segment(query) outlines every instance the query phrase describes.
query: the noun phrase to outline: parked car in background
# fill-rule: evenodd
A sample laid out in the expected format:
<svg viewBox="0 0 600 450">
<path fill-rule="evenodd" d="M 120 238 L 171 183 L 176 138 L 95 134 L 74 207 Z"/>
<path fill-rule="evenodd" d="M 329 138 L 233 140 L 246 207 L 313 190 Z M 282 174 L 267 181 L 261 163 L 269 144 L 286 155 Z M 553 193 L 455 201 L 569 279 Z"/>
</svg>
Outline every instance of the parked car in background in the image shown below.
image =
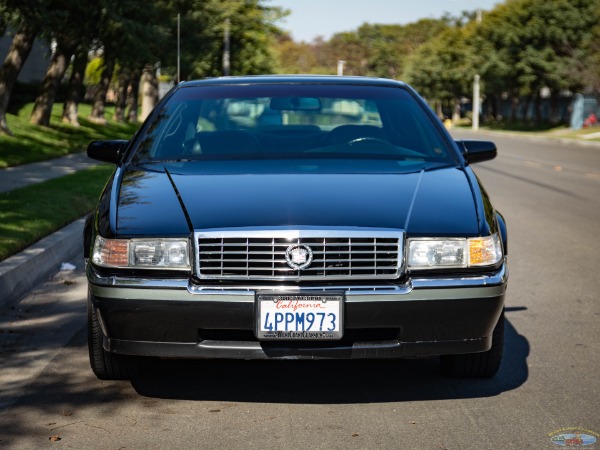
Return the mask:
<svg viewBox="0 0 600 450">
<path fill-rule="evenodd" d="M 84 239 L 89 289 L 88 317 L 90 361 L 94 373 L 101 379 L 127 378 L 137 357 L 276 359 L 441 357 L 443 371 L 451 376 L 486 377 L 496 374 L 502 359 L 504 317 L 503 310 L 507 280 L 505 224 L 469 165 L 496 157 L 495 144 L 481 141 L 454 141 L 419 95 L 403 82 L 373 78 L 306 76 L 224 77 L 181 83 L 162 100 L 131 141 L 91 142 L 87 155 L 117 166 L 85 228 Z"/>
</svg>

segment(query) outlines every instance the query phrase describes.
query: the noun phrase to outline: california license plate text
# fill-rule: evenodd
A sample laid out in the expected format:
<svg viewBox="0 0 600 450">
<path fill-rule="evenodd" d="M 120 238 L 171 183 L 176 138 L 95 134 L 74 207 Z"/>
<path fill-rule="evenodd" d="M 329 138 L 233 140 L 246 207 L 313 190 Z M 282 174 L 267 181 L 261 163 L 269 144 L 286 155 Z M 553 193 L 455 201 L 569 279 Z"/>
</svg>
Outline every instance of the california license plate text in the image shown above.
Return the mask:
<svg viewBox="0 0 600 450">
<path fill-rule="evenodd" d="M 259 301 L 258 333 L 261 338 L 298 339 L 340 339 L 342 327 L 341 320 L 341 307 L 342 303 L 340 297 L 305 296 L 296 295 L 260 296 Z"/>
</svg>

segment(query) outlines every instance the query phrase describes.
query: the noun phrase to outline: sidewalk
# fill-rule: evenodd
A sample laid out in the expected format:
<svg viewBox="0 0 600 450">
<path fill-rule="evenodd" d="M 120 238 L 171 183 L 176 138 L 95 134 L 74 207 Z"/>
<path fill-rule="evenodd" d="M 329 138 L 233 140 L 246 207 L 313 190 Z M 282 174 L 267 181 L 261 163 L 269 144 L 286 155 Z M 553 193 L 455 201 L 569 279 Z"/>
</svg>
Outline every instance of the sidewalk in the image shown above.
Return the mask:
<svg viewBox="0 0 600 450">
<path fill-rule="evenodd" d="M 70 262 L 82 254 L 82 235 L 84 220 L 80 219 L 36 243 L 23 251 L 0 262 L 0 309 L 13 304 L 39 283 L 46 280 L 60 269 L 62 262 Z M 51 160 L 3 169 L 0 169 L 0 193 L 9 191 L 73 173 L 80 170 L 95 166 L 99 163 L 87 157 L 87 153 L 78 153 Z"/>
<path fill-rule="evenodd" d="M 79 170 L 86 169 L 99 164 L 99 163 L 89 158 L 85 152 L 70 154 L 60 158 L 18 166 L 0 169 L 0 193 L 16 189 L 73 173 Z"/>
</svg>

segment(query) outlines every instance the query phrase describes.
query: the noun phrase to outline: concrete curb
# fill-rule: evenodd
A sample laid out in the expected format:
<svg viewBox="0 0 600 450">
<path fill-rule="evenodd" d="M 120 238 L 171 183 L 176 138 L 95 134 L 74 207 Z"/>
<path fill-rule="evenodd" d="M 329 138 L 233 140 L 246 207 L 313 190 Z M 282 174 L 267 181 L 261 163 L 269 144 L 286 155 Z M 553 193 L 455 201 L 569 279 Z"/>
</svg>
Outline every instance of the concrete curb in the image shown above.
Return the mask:
<svg viewBox="0 0 600 450">
<path fill-rule="evenodd" d="M 48 236 L 21 252 L 8 258 L 0 263 L 0 309 L 15 303 L 40 282 L 44 281 L 60 270 L 61 262 L 73 262 L 74 258 L 81 257 L 83 250 L 82 236 L 85 219 L 81 218 L 56 232 Z"/>
</svg>

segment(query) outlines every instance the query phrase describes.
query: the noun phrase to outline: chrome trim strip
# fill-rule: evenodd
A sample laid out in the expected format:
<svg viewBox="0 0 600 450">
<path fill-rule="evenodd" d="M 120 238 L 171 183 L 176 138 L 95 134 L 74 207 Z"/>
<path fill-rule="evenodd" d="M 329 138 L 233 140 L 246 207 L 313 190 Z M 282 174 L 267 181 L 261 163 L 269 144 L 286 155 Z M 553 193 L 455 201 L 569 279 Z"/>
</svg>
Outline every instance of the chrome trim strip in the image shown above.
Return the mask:
<svg viewBox="0 0 600 450">
<path fill-rule="evenodd" d="M 382 228 L 340 227 L 273 227 L 268 229 L 255 227 L 241 227 L 237 228 L 208 229 L 194 232 L 195 237 L 210 238 L 244 238 L 248 237 L 257 238 L 288 238 L 292 239 L 301 238 L 330 237 L 347 237 L 362 238 L 369 237 L 396 238 L 404 234 L 403 230 L 397 229 Z"/>
<path fill-rule="evenodd" d="M 409 284 L 395 286 L 318 286 L 310 287 L 288 286 L 247 286 L 225 287 L 221 289 L 212 287 L 205 288 L 193 285 L 188 286 L 189 292 L 193 294 L 219 293 L 224 292 L 224 293 L 231 292 L 237 293 L 242 292 L 250 292 L 253 296 L 256 291 L 282 292 L 291 293 L 311 292 L 320 291 L 344 291 L 346 296 L 353 295 L 363 295 L 367 294 L 371 295 L 384 294 L 399 294 L 411 292 L 412 286 Z"/>
<path fill-rule="evenodd" d="M 443 288 L 462 287 L 492 286 L 506 283 L 508 279 L 508 268 L 505 262 L 498 271 L 492 275 L 484 275 L 471 277 L 449 278 L 436 278 L 414 277 L 410 280 L 415 289 Z"/>
<path fill-rule="evenodd" d="M 103 277 L 97 274 L 90 263 L 86 269 L 91 290 L 100 288 L 124 290 L 133 289 L 137 291 L 152 290 L 165 292 L 172 291 L 179 297 L 183 294 L 189 300 L 194 300 L 196 296 L 208 297 L 238 297 L 253 298 L 257 290 L 272 291 L 299 292 L 308 291 L 344 291 L 347 299 L 352 302 L 351 297 L 378 296 L 397 296 L 427 290 L 460 289 L 469 290 L 475 288 L 497 287 L 503 291 L 508 279 L 508 269 L 504 263 L 497 272 L 491 275 L 481 275 L 472 277 L 450 278 L 439 279 L 435 278 L 415 278 L 402 285 L 388 285 L 350 286 L 339 285 L 325 286 L 312 286 L 304 287 L 284 285 L 242 285 L 217 287 L 211 286 L 202 286 L 192 283 L 188 278 L 180 279 L 145 279 L 113 276 Z"/>
<path fill-rule="evenodd" d="M 91 264 L 87 264 L 86 268 L 86 272 L 89 283 L 99 286 L 110 287 L 136 288 L 149 289 L 187 289 L 189 282 L 189 278 L 165 279 L 154 279 L 133 277 L 115 276 L 108 276 L 104 277 L 99 275 L 94 269 Z"/>
</svg>

